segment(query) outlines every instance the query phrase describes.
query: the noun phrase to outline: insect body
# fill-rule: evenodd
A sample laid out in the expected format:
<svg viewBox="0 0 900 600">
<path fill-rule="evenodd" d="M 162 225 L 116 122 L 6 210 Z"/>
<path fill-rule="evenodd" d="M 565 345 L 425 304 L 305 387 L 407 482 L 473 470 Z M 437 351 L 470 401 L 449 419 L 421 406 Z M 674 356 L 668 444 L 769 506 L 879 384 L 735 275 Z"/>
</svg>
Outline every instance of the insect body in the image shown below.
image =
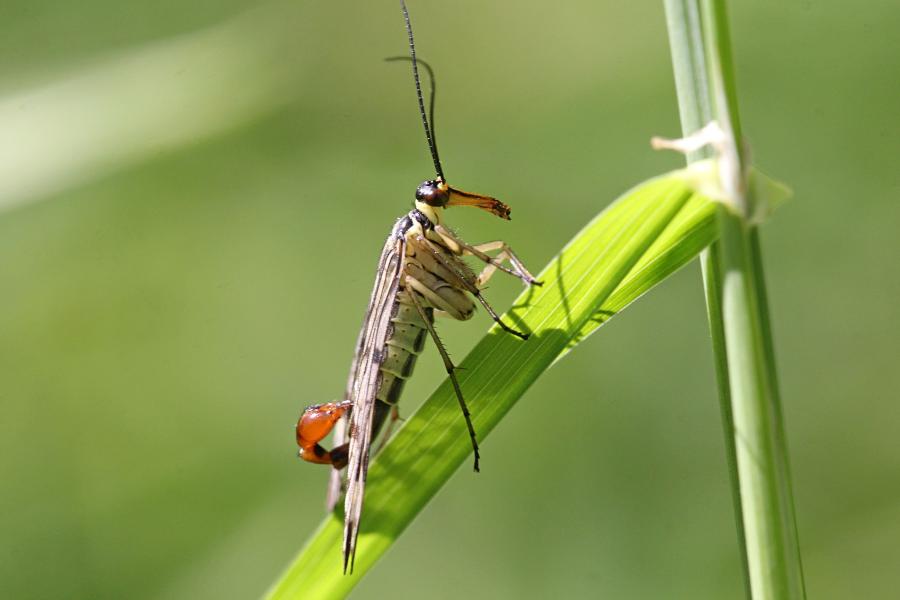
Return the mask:
<svg viewBox="0 0 900 600">
<path fill-rule="evenodd" d="M 478 301 L 503 330 L 524 340 L 529 336 L 507 326 L 482 296 L 481 289 L 497 269 L 513 275 L 530 285 L 539 284 L 503 241 L 471 246 L 457 237 L 443 222 L 443 209 L 454 206 L 475 206 L 509 220 L 509 207 L 494 198 L 457 190 L 445 182 L 434 142 L 433 118 L 434 79 L 432 74 L 431 125 L 426 117 L 419 81 L 415 51 L 408 14 L 401 0 L 409 37 L 414 77 L 426 135 L 437 173 L 436 178 L 422 183 L 416 190 L 414 209 L 396 222 L 383 248 L 371 297 L 358 340 L 344 401 L 312 406 L 306 409 L 297 424 L 296 432 L 301 458 L 310 462 L 332 465 L 334 469 L 329 490 L 329 510 L 336 502 L 341 491 L 340 469 L 347 465 L 344 543 L 344 571 L 352 567 L 362 509 L 366 477 L 372 443 L 389 416 L 396 416 L 396 406 L 405 382 L 411 375 L 417 358 L 429 336 L 434 340 L 452 383 L 466 422 L 474 454 L 474 470 L 479 471 L 479 452 L 476 435 L 452 362 L 435 330 L 434 316 L 443 314 L 458 320 L 471 319 Z M 474 256 L 486 264 L 477 277 L 463 260 L 462 256 Z M 334 427 L 336 447 L 328 452 L 319 443 Z M 349 437 L 344 423 L 348 414 L 349 418 Z"/>
</svg>

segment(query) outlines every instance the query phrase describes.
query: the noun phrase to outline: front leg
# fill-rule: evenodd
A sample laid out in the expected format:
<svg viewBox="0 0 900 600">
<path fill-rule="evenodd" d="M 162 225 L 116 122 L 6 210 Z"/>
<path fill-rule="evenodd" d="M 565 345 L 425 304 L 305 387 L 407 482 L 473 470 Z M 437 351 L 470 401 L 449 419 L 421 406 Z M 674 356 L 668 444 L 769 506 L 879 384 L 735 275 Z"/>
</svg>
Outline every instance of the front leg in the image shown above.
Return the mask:
<svg viewBox="0 0 900 600">
<path fill-rule="evenodd" d="M 473 256 L 487 263 L 476 281 L 477 288 L 482 289 L 487 282 L 498 269 L 502 271 L 517 277 L 528 285 L 543 285 L 538 281 L 530 273 L 506 242 L 496 241 L 473 245 L 467 243 L 457 237 L 448 229 L 441 225 L 437 225 L 434 230 L 446 243 L 448 247 L 458 247 L 460 254 Z M 491 257 L 486 252 L 500 250 L 496 257 Z M 513 267 L 509 268 L 502 264 L 504 260 L 508 260 Z"/>
<path fill-rule="evenodd" d="M 435 243 L 420 235 L 415 238 L 415 243 L 419 244 L 421 248 L 429 252 L 434 259 L 446 270 L 445 276 L 449 278 L 447 283 L 456 288 L 467 291 L 476 297 L 491 317 L 503 330 L 524 340 L 528 339 L 529 335 L 518 331 L 505 324 L 493 308 L 487 301 L 482 294 L 476 278 L 466 269 L 462 268 L 464 264 L 452 254 L 446 253 Z M 412 286 L 417 284 L 415 279 L 411 277 Z M 440 305 L 435 306 L 439 309 L 444 307 Z M 428 290 L 422 290 L 424 296 Z M 461 263 L 455 266 L 454 262 Z"/>
</svg>

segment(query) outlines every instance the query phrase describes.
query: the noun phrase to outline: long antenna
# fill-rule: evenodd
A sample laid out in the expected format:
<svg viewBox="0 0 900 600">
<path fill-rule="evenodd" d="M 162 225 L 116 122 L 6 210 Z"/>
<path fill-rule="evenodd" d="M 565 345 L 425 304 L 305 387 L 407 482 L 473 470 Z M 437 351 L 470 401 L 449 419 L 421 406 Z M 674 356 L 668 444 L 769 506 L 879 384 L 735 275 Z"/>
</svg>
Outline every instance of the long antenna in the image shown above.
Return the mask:
<svg viewBox="0 0 900 600">
<path fill-rule="evenodd" d="M 400 0 L 401 8 L 404 16 L 409 42 L 411 59 L 418 101 L 426 137 L 433 160 L 438 180 L 444 181 L 444 177 L 435 141 L 433 126 L 434 119 L 433 115 L 435 82 L 431 69 L 426 65 L 431 77 L 432 86 L 431 107 L 431 116 L 432 125 L 429 127 L 429 122 L 426 114 L 418 70 L 414 40 L 409 14 L 404 0 Z"/>
<path fill-rule="evenodd" d="M 424 67 L 429 77 L 430 87 L 428 120 L 430 128 L 431 141 L 435 148 L 437 147 L 435 128 L 435 108 L 436 86 L 436 79 L 432 68 L 429 63 L 423 59 L 416 57 L 416 63 L 421 66 Z M 412 61 L 411 57 L 407 56 L 396 56 L 384 58 L 385 62 L 408 61 Z"/>
</svg>

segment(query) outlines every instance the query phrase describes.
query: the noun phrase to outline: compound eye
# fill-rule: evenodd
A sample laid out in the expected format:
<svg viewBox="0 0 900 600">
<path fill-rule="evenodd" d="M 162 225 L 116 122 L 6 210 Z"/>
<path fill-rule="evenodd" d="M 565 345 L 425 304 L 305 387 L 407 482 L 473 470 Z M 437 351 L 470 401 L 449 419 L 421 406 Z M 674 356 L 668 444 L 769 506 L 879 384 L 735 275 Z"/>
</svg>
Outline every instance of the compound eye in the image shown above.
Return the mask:
<svg viewBox="0 0 900 600">
<path fill-rule="evenodd" d="M 430 206 L 441 207 L 445 206 L 449 200 L 449 196 L 446 190 L 440 188 L 436 180 L 430 180 L 424 182 L 417 188 L 415 197 L 417 201 L 424 202 Z"/>
<path fill-rule="evenodd" d="M 422 201 L 427 203 L 429 199 L 433 196 L 436 190 L 435 182 L 431 181 L 425 181 L 417 187 L 415 196 L 417 201 Z"/>
</svg>

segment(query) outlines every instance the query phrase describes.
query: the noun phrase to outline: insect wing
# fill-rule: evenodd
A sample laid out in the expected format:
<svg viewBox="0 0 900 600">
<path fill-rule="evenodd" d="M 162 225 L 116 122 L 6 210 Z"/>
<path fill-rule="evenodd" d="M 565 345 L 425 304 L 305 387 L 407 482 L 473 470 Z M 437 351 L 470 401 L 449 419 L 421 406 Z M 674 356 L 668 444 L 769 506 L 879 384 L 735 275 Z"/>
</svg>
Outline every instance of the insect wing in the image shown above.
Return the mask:
<svg viewBox="0 0 900 600">
<path fill-rule="evenodd" d="M 356 382 L 363 344 L 366 339 L 366 332 L 371 310 L 371 299 L 370 306 L 367 310 L 356 345 L 346 388 L 344 400 L 351 400 L 354 396 L 354 386 Z M 332 468 L 329 481 L 326 500 L 326 508 L 328 512 L 332 512 L 340 498 L 343 488 L 343 477 L 340 469 Z M 333 445 L 337 447 L 347 442 L 348 415 L 344 415 L 335 425 L 333 432 Z"/>
<path fill-rule="evenodd" d="M 363 501 L 372 435 L 372 423 L 381 363 L 403 267 L 406 243 L 398 223 L 385 245 L 380 259 L 375 283 L 358 344 L 358 350 L 351 372 L 351 381 L 348 387 L 353 404 L 349 432 L 349 445 L 343 555 L 345 573 L 349 564 L 352 571 Z"/>
</svg>

